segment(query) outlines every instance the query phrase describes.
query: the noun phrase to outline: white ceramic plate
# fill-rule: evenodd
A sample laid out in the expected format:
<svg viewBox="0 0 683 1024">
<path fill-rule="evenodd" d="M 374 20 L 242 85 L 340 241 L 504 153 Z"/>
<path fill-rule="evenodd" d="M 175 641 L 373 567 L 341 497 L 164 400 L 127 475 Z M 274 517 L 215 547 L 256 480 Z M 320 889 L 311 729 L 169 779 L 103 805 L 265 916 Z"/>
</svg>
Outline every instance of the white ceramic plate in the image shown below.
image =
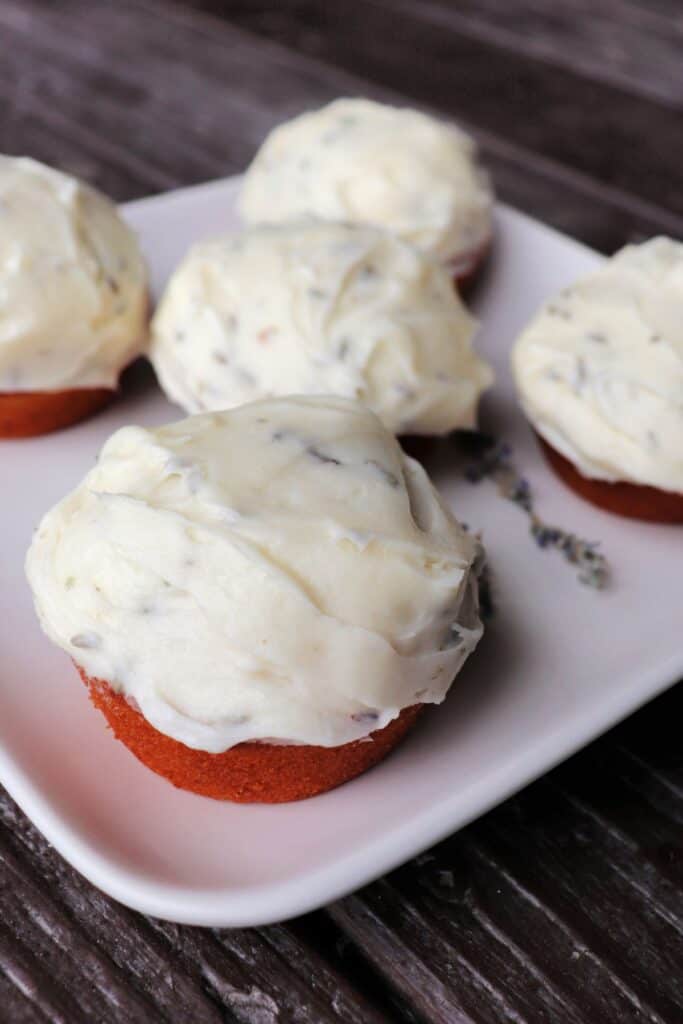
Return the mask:
<svg viewBox="0 0 683 1024">
<path fill-rule="evenodd" d="M 124 423 L 154 424 L 179 417 L 149 380 L 132 384 L 122 401 L 87 423 L 43 439 L 1 444 L 3 490 L 0 538 L 0 780 L 62 855 L 96 885 L 127 905 L 170 920 L 206 925 L 256 925 L 298 914 L 326 903 L 380 875 L 476 817 L 580 747 L 683 674 L 680 622 L 680 531 L 632 523 L 599 512 L 573 496 L 547 470 L 515 405 L 506 363 L 514 335 L 542 299 L 598 263 L 595 253 L 520 214 L 501 206 L 494 259 L 475 303 L 483 325 L 478 347 L 497 366 L 497 388 L 484 404 L 484 425 L 510 441 L 544 517 L 601 542 L 613 565 L 613 584 L 605 593 L 585 588 L 558 554 L 539 551 L 529 539 L 525 517 L 487 482 L 474 486 L 464 481 L 448 447 L 433 466 L 436 482 L 464 520 L 482 530 L 496 575 L 498 614 L 443 706 L 429 710 L 413 734 L 386 762 L 354 782 L 314 800 L 272 807 L 223 804 L 178 791 L 140 765 L 108 732 L 65 655 L 50 645 L 39 630 L 23 573 L 23 556 L 40 516 L 82 478 L 107 435 Z M 152 269 L 155 294 L 191 241 L 233 226 L 236 179 L 130 204 L 124 211 L 140 235 Z"/>
</svg>

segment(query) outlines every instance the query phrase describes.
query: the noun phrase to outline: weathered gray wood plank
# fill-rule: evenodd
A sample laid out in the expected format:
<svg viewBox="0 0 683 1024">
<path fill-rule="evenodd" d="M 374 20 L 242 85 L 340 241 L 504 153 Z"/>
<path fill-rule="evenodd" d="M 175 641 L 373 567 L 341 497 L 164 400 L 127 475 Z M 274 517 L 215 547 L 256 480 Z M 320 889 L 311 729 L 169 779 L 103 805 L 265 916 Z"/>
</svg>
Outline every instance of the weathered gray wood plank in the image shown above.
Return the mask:
<svg viewBox="0 0 683 1024">
<path fill-rule="evenodd" d="M 214 931 L 182 927 L 142 917 L 110 900 L 74 872 L 32 827 L 6 795 L 0 791 L 0 909 L 16 940 L 19 967 L 12 968 L 13 960 L 3 970 L 2 935 L 0 931 L 0 975 L 24 968 L 30 978 L 32 959 L 26 967 L 20 951 L 24 945 L 43 962 L 51 963 L 60 984 L 53 989 L 40 979 L 36 993 L 50 1012 L 76 1012 L 68 1001 L 63 1008 L 63 991 L 78 991 L 81 1014 L 67 1024 L 99 1020 L 126 1024 L 152 1020 L 189 1021 L 295 1021 L 316 1024 L 385 1024 L 403 1016 L 388 1015 L 374 993 L 367 996 L 316 949 L 302 925 L 253 931 Z M 0 1022 L 5 1022 L 0 1004 Z"/>
<path fill-rule="evenodd" d="M 659 18 L 662 24 L 668 26 L 670 30 L 683 32 L 683 13 L 679 0 L 610 0 L 618 10 L 623 4 L 623 9 L 631 12 L 638 17 L 649 19 Z"/>
<path fill-rule="evenodd" d="M 257 1018 L 260 1013 L 266 1020 L 282 1018 L 296 1020 L 304 1024 L 315 1024 L 319 1021 L 353 1024 L 385 1024 L 389 1020 L 372 1002 L 353 990 L 352 984 L 332 970 L 311 944 L 302 940 L 300 930 L 285 926 L 246 930 L 233 930 L 186 928 L 160 921 L 151 921 L 151 926 L 166 939 L 176 959 L 190 976 L 196 976 L 239 1020 Z"/>
<path fill-rule="evenodd" d="M 43 1024 L 47 1019 L 43 1013 L 39 1010 L 35 1002 L 23 996 L 18 986 L 22 983 L 16 978 L 16 985 L 11 978 L 11 968 L 8 974 L 3 973 L 10 966 L 2 959 L 2 968 L 0 968 L 0 1006 L 6 1019 L 14 1024 Z"/>
<path fill-rule="evenodd" d="M 516 55 L 523 54 L 579 73 L 588 79 L 612 84 L 636 96 L 647 96 L 679 110 L 683 109 L 683 63 L 681 59 L 681 39 L 670 19 L 652 18 L 647 12 L 613 0 L 573 0 L 569 3 L 558 3 L 552 0 L 486 0 L 424 0 L 417 6 L 410 0 L 369 0 L 374 6 L 387 12 L 399 9 L 411 14 L 416 12 L 421 20 L 506 49 Z"/>
<path fill-rule="evenodd" d="M 465 835 L 460 843 L 437 848 L 423 868 L 418 879 L 427 913 L 437 917 L 454 942 L 476 943 L 501 943 L 517 968 L 513 975 L 515 986 L 529 988 L 523 976 L 533 980 L 532 997 L 543 1003 L 550 1020 L 589 1021 L 593 1024 L 610 1024 L 615 1020 L 628 1020 L 633 1011 L 633 997 L 620 978 L 564 916 L 557 913 L 553 904 L 540 900 L 510 872 L 505 861 L 498 861 L 480 839 Z M 538 1006 L 530 1012 L 532 1021 L 542 1011 Z M 507 983 L 511 980 L 509 972 L 503 970 Z M 548 944 L 548 936 L 552 934 L 552 950 Z"/>
<path fill-rule="evenodd" d="M 239 14 L 244 24 L 257 31 L 266 13 L 266 31 L 282 42 L 426 103 L 448 110 L 454 117 L 467 117 L 481 129 L 617 187 L 675 211 L 683 213 L 683 203 L 677 171 L 678 157 L 671 140 L 681 137 L 678 112 L 641 95 L 636 96 L 606 82 L 591 81 L 570 69 L 461 33 L 457 27 L 446 29 L 423 18 L 421 4 L 388 9 L 388 0 L 369 0 L 349 10 L 345 5 L 330 4 L 322 7 L 314 0 L 295 0 L 296 18 L 272 20 L 276 4 L 248 4 Z M 212 0 L 199 1 L 203 7 L 213 7 Z"/>
<path fill-rule="evenodd" d="M 87 1024 L 87 1019 L 81 1011 L 77 1001 L 52 974 L 50 967 L 45 967 L 21 937 L 21 930 L 13 925 L 13 921 L 6 922 L 0 917 L 0 974 L 15 987 L 32 1009 L 33 1016 L 29 1015 L 28 1007 L 24 1006 L 22 1013 L 30 1020 L 48 1020 L 57 1024 Z M 10 1016 L 4 1016 L 5 1010 L 4 1006 L 0 1011 L 3 1015 L 0 1019 L 5 1024 L 12 1024 Z M 10 1006 L 17 1003 L 12 999 Z"/>
<path fill-rule="evenodd" d="M 498 1000 L 493 1000 L 493 1005 L 484 1007 L 482 1014 L 475 1018 L 470 1015 L 460 993 L 453 991 L 446 976 L 456 959 L 461 970 L 464 965 L 461 958 L 433 936 L 430 928 L 425 924 L 421 929 L 421 942 L 415 945 L 413 935 L 398 934 L 393 914 L 401 909 L 391 906 L 383 909 L 386 914 L 378 913 L 375 905 L 376 888 L 369 893 L 350 896 L 331 907 L 329 913 L 332 919 L 358 947 L 373 966 L 413 1009 L 418 1018 L 441 1024 L 464 1024 L 475 1019 L 487 1023 L 496 1021 L 501 1007 Z M 475 976 L 473 967 L 466 965 L 467 973 Z"/>
<path fill-rule="evenodd" d="M 265 133 L 277 121 L 302 108 L 324 102 L 341 93 L 365 93 L 400 102 L 401 94 L 258 39 L 227 25 L 218 27 L 203 15 L 171 7 L 159 42 L 159 0 L 145 0 L 143 11 L 135 16 L 136 39 L 145 59 L 131 60 L 129 41 L 132 12 L 138 5 L 83 5 L 82 0 L 70 0 L 56 12 L 44 1 L 27 8 L 16 0 L 8 0 L 0 9 L 0 24 L 9 52 L 6 89 L 18 81 L 17 93 L 0 125 L 0 147 L 13 152 L 27 151 L 46 159 L 56 150 L 62 165 L 83 174 L 121 199 L 242 169 Z M 658 231 L 683 234 L 683 217 L 620 191 L 499 136 L 476 129 L 503 198 L 602 249 L 611 251 L 630 239 Z M 63 17 L 65 7 L 75 13 L 69 20 Z"/>
<path fill-rule="evenodd" d="M 81 880 L 57 856 L 35 863 L 35 851 L 17 848 L 0 831 L 0 863 L 7 888 L 2 903 L 5 920 L 12 919 L 15 931 L 43 961 L 58 960 L 59 968 L 55 973 L 70 991 L 77 993 L 84 1021 L 101 1019 L 133 1024 L 146 1022 L 155 1015 L 183 1013 L 188 1019 L 199 1015 L 210 1024 L 223 1020 L 223 1015 L 202 989 L 170 969 L 166 944 L 156 940 L 153 931 L 140 926 L 134 915 L 109 901 Z M 47 853 L 47 843 L 24 831 L 42 851 Z"/>
</svg>

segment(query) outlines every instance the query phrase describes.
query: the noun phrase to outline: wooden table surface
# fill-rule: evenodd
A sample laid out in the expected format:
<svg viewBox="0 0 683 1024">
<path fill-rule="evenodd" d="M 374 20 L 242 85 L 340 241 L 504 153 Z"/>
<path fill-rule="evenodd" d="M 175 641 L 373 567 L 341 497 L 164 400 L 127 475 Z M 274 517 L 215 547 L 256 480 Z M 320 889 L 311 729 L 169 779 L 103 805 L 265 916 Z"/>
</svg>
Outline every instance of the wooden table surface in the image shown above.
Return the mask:
<svg viewBox="0 0 683 1024">
<path fill-rule="evenodd" d="M 207 930 L 166 924 L 127 910 L 92 888 L 56 854 L 0 790 L 0 1022 L 58 1021 L 64 1024 L 239 1021 L 253 1024 L 423 1022 L 552 1022 L 680 1024 L 683 1019 L 683 696 L 679 686 L 517 797 L 391 875 L 330 907 L 287 924 L 250 930 Z M 346 93 L 417 102 L 461 121 L 478 136 L 502 198 L 605 251 L 658 231 L 683 238 L 683 5 L 680 0 L 290 0 L 174 3 L 161 0 L 0 0 L 0 151 L 36 157 L 86 177 L 120 201 L 242 170 L 269 127 L 300 110 Z"/>
</svg>

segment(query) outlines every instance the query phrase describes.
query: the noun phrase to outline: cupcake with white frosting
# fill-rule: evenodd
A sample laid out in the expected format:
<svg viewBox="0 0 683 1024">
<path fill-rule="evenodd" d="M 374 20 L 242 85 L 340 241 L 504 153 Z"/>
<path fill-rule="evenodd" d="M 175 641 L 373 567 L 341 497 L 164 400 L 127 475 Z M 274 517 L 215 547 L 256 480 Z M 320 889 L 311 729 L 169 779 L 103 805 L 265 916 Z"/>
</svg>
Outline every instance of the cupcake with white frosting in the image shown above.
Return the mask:
<svg viewBox="0 0 683 1024">
<path fill-rule="evenodd" d="M 493 195 L 489 180 L 479 163 L 475 141 L 459 128 L 418 111 L 394 107 L 363 99 L 340 99 L 318 110 L 305 113 L 275 128 L 265 140 L 247 171 L 238 208 L 247 224 L 285 222 L 309 218 L 370 224 L 390 230 L 447 266 L 460 282 L 474 275 L 491 244 Z"/>
<path fill-rule="evenodd" d="M 563 478 L 591 502 L 623 515 L 657 521 L 683 521 L 683 244 L 661 236 L 639 245 L 626 246 L 592 274 L 572 285 L 542 307 L 515 344 L 512 363 L 521 404 L 543 443 L 547 456 Z"/>
<path fill-rule="evenodd" d="M 267 396 L 293 394 L 330 394 L 360 400 L 370 407 L 393 433 L 403 435 L 439 435 L 475 425 L 479 395 L 492 381 L 492 370 L 474 353 L 471 343 L 477 325 L 452 288 L 448 275 L 438 264 L 392 234 L 367 226 L 316 222 L 257 228 L 195 246 L 173 275 L 152 322 L 150 355 L 161 385 L 168 397 L 188 412 L 229 408 Z"/>
<path fill-rule="evenodd" d="M 147 300 L 147 273 L 135 236 L 107 197 L 72 177 L 27 158 L 0 157 L 0 432 L 0 437 L 26 436 L 60 428 L 93 412 L 113 396 L 121 370 L 141 352 L 146 336 Z"/>
<path fill-rule="evenodd" d="M 112 436 L 81 485 L 47 514 L 36 533 L 26 563 L 39 618 L 49 637 L 72 657 L 116 734 L 144 763 L 179 786 L 214 797 L 242 801 L 281 801 L 309 796 L 337 785 L 375 763 L 397 742 L 425 704 L 439 704 L 481 635 L 477 595 L 478 543 L 457 524 L 418 463 L 407 457 L 374 415 L 359 404 L 339 399 L 289 398 L 254 403 L 228 412 L 199 415 L 155 430 L 127 427 Z"/>
</svg>

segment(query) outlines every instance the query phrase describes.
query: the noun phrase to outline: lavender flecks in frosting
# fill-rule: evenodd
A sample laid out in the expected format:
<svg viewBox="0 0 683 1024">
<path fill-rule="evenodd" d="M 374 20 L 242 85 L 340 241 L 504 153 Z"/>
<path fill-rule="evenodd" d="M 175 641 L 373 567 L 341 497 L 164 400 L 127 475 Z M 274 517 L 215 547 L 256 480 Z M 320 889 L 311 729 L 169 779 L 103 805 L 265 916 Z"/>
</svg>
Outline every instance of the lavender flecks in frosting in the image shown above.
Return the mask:
<svg viewBox="0 0 683 1024">
<path fill-rule="evenodd" d="M 122 368 L 143 350 L 146 338 L 147 273 L 134 235 L 105 196 L 76 179 L 30 159 L 0 156 L 0 201 L 4 213 L 0 247 L 0 391 L 46 392 L 94 387 L 114 388 Z"/>
<path fill-rule="evenodd" d="M 375 710 L 369 710 L 353 713 L 351 716 L 352 721 L 362 724 L 368 724 L 377 722 L 380 716 L 379 712 Z"/>
<path fill-rule="evenodd" d="M 307 454 L 316 460 L 324 464 L 337 466 L 341 466 L 342 464 L 341 460 L 320 450 L 319 448 L 312 444 L 305 447 L 306 454 Z"/>
<path fill-rule="evenodd" d="M 27 558 L 27 571 L 44 629 L 90 677 L 104 680 L 134 703 L 154 727 L 195 749 L 217 752 L 251 739 L 334 746 L 366 737 L 416 702 L 439 703 L 481 634 L 474 569 L 480 546 L 455 523 L 419 464 L 408 458 L 376 417 L 360 404 L 341 399 L 300 397 L 248 404 L 232 411 L 198 416 L 151 431 L 128 426 L 110 438 L 86 480 L 43 519 Z M 78 586 L 68 590 L 64 582 L 78 573 Z M 200 486 L 189 484 L 200 470 Z M 450 644 L 441 648 L 447 628 Z"/>
<path fill-rule="evenodd" d="M 470 347 L 476 325 L 454 291 L 449 273 L 392 235 L 367 226 L 323 223 L 299 223 L 276 227 L 261 226 L 244 233 L 242 246 L 236 254 L 228 237 L 194 247 L 172 277 L 153 318 L 150 354 L 164 391 L 188 412 L 231 408 L 255 398 L 281 394 L 332 394 L 364 400 L 394 434 L 442 434 L 474 423 L 479 395 L 492 381 L 492 373 Z M 178 330 L 193 340 L 191 345 L 174 344 Z M 271 286 L 264 293 L 263 279 Z"/>
<path fill-rule="evenodd" d="M 456 127 L 415 110 L 401 109 L 361 99 L 340 99 L 317 111 L 308 112 L 276 128 L 266 139 L 246 174 L 240 201 L 240 212 L 246 223 L 290 223 L 306 219 L 371 224 L 396 232 L 403 239 L 442 261 L 468 259 L 484 246 L 491 233 L 493 195 L 487 175 L 480 169 L 475 141 Z"/>
<path fill-rule="evenodd" d="M 96 649 L 101 646 L 102 640 L 100 635 L 92 631 L 85 631 L 71 637 L 70 642 L 72 646 L 85 650 L 90 649 Z"/>
<path fill-rule="evenodd" d="M 681 495 L 683 488 L 683 243 L 661 237 L 624 248 L 575 283 L 570 291 L 542 305 L 518 337 L 510 354 L 521 407 L 539 435 L 588 479 L 648 486 Z M 653 429 L 659 441 L 655 447 L 650 442 Z"/>
<path fill-rule="evenodd" d="M 396 474 L 389 470 L 378 461 L 374 459 L 366 459 L 364 464 L 374 469 L 385 482 L 392 488 L 397 488 L 400 486 L 400 482 Z"/>
</svg>

